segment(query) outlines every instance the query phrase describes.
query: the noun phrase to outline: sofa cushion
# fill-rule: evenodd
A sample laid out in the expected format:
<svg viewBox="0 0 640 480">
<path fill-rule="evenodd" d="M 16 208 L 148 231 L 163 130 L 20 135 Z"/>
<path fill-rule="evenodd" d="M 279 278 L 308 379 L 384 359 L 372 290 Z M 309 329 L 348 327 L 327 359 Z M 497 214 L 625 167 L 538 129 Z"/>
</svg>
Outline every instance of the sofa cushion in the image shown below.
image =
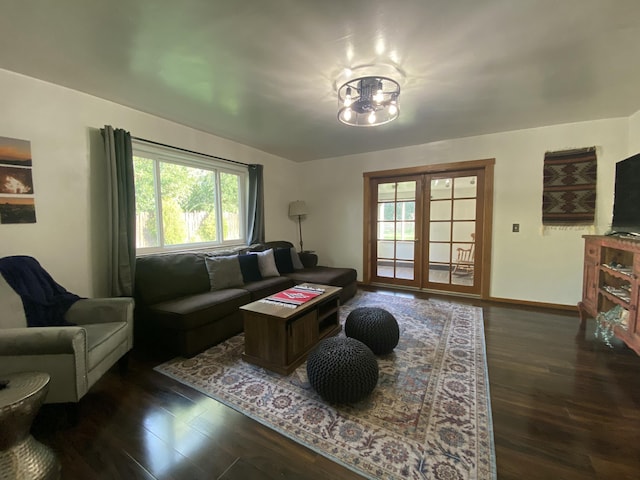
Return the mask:
<svg viewBox="0 0 640 480">
<path fill-rule="evenodd" d="M 248 254 L 240 254 L 238 257 L 243 278 L 244 283 L 247 283 L 262 280 L 262 276 L 260 272 L 258 261 L 258 257 L 256 255 Z"/>
<path fill-rule="evenodd" d="M 152 322 L 157 323 L 159 327 L 172 329 L 185 330 L 202 326 L 225 317 L 251 301 L 251 295 L 247 290 L 239 289 L 225 289 L 216 291 L 192 295 L 170 300 L 153 305 L 149 309 L 154 318 Z"/>
<path fill-rule="evenodd" d="M 145 305 L 151 305 L 174 298 L 206 292 L 210 291 L 210 282 L 204 259 L 205 255 L 201 253 L 172 253 L 138 257 L 136 261 L 135 284 L 137 298 Z"/>
<path fill-rule="evenodd" d="M 274 251 L 274 255 L 276 266 L 280 274 L 291 273 L 294 271 L 293 263 L 291 256 L 291 248 L 275 248 Z"/>
<path fill-rule="evenodd" d="M 285 275 L 296 283 L 303 283 L 305 282 L 344 287 L 357 281 L 357 273 L 355 269 L 317 266 L 298 270 Z"/>
<path fill-rule="evenodd" d="M 280 275 L 276 266 L 274 254 L 273 249 L 269 249 L 261 252 L 252 252 L 252 254 L 257 256 L 261 275 L 264 278 L 272 277 L 276 277 Z"/>
<path fill-rule="evenodd" d="M 21 298 L 5 280 L 1 274 L 0 276 L 0 305 L 2 305 L 2 311 L 0 317 L 0 328 L 20 328 L 27 327 L 27 322 Z"/>
<path fill-rule="evenodd" d="M 244 282 L 239 260 L 236 254 L 231 256 L 209 256 L 205 257 L 205 265 L 208 272 L 210 283 L 210 290 L 213 291 L 242 286 Z"/>
<path fill-rule="evenodd" d="M 282 276 L 278 277 L 273 277 L 250 283 L 244 285 L 243 288 L 251 293 L 251 300 L 254 301 L 265 297 L 286 289 L 291 287 L 295 284 L 292 279 Z"/>
</svg>

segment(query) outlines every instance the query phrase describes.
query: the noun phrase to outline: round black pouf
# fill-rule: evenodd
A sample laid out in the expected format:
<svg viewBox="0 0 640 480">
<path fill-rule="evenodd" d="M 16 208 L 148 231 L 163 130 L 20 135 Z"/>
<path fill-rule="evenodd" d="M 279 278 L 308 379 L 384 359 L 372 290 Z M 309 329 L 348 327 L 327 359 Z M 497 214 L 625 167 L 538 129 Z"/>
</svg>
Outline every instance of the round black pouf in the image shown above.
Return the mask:
<svg viewBox="0 0 640 480">
<path fill-rule="evenodd" d="M 355 309 L 349 313 L 345 322 L 345 335 L 359 340 L 369 347 L 375 355 L 380 355 L 390 353 L 397 345 L 399 341 L 399 329 L 397 321 L 393 315 L 384 309 L 376 307 L 361 307 Z"/>
<path fill-rule="evenodd" d="M 309 354 L 307 362 L 307 374 L 310 384 L 322 398 L 331 403 L 354 403 L 368 396 L 376 386 L 378 379 L 378 364 L 373 352 L 361 342 L 355 339 L 344 337 L 330 337 L 319 342 L 313 351 Z"/>
</svg>

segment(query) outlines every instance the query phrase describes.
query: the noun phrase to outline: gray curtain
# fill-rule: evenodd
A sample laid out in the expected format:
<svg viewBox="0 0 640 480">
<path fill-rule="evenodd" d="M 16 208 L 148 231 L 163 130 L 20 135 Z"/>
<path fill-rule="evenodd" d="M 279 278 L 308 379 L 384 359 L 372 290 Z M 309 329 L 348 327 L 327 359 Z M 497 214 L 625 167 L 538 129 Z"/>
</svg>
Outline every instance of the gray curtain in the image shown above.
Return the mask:
<svg viewBox="0 0 640 480">
<path fill-rule="evenodd" d="M 104 140 L 107 166 L 107 172 L 109 239 L 108 263 L 109 267 L 110 296 L 118 297 L 123 296 L 133 296 L 136 254 L 135 249 L 135 195 L 132 146 L 130 133 L 120 129 L 114 129 L 110 126 L 105 126 L 101 131 Z"/>
<path fill-rule="evenodd" d="M 249 165 L 249 183 L 248 218 L 247 238 L 249 244 L 262 243 L 265 241 L 264 204 L 263 165 L 257 164 Z"/>
</svg>

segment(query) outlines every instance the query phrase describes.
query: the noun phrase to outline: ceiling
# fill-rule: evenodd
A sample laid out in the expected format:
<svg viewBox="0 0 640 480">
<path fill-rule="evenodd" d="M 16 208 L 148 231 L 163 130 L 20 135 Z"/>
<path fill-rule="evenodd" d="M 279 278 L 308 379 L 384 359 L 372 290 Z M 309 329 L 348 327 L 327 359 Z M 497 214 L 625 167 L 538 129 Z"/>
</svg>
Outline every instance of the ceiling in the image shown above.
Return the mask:
<svg viewBox="0 0 640 480">
<path fill-rule="evenodd" d="M 570 122 L 626 116 L 640 110 L 640 2 L 636 0 L 328 0 L 112 0 L 106 1 L 68 0 L 4 0 L 0 20 L 0 67 L 100 97 L 298 162 L 425 143 L 439 140 Z M 335 81 L 345 68 L 371 64 L 391 65 L 404 73 L 399 119 L 387 125 L 370 128 L 349 127 L 338 122 Z"/>
</svg>

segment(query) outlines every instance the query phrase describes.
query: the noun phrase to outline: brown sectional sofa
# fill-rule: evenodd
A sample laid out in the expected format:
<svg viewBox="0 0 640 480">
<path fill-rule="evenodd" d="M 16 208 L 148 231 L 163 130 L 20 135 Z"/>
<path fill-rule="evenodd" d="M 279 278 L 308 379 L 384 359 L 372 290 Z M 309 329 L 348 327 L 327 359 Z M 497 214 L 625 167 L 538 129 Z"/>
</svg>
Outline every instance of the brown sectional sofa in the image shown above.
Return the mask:
<svg viewBox="0 0 640 480">
<path fill-rule="evenodd" d="M 238 333 L 243 330 L 242 314 L 239 307 L 300 283 L 309 282 L 343 287 L 340 299 L 342 303 L 353 296 L 357 289 L 357 273 L 354 269 L 317 266 L 304 268 L 234 287 L 212 291 L 209 274 L 204 257 L 220 255 L 227 256 L 279 248 L 293 248 L 292 243 L 279 241 L 256 245 L 233 252 L 215 253 L 190 252 L 158 254 L 137 257 L 135 287 L 136 311 L 135 327 L 136 345 L 147 345 L 164 354 L 176 354 L 189 357 Z"/>
</svg>

